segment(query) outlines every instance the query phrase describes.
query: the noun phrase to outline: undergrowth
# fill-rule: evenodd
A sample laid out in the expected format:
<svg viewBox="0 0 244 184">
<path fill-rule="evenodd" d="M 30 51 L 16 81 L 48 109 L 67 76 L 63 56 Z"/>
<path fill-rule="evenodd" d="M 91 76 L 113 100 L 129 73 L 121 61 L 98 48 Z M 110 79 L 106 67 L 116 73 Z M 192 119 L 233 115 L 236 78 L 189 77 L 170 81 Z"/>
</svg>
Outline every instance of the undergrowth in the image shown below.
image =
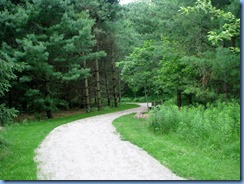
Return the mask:
<svg viewBox="0 0 244 184">
<path fill-rule="evenodd" d="M 216 152 L 216 154 L 222 157 L 226 157 L 236 159 L 240 159 L 240 105 L 236 102 L 223 102 L 221 103 L 213 104 L 206 107 L 201 106 L 195 107 L 182 107 L 179 112 L 177 106 L 159 106 L 151 111 L 149 121 L 150 127 L 155 133 L 162 134 L 166 134 L 171 132 L 175 132 L 181 139 L 188 142 L 193 145 L 200 147 L 207 151 L 212 150 Z"/>
<path fill-rule="evenodd" d="M 134 114 L 129 114 L 116 119 L 113 123 L 120 135 L 122 140 L 129 141 L 134 144 L 145 150 L 149 154 L 159 161 L 177 175 L 186 179 L 193 180 L 240 180 L 240 160 L 233 157 L 226 157 L 221 154 L 223 153 L 216 154 L 215 150 L 195 144 L 196 143 L 192 144 L 190 140 L 186 138 L 182 138 L 182 136 L 188 134 L 185 132 L 180 135 L 175 131 L 171 130 L 167 133 L 157 132 L 152 131 L 152 127 L 149 128 L 149 124 L 148 121 L 142 118 L 134 118 Z M 232 147 L 226 144 L 222 149 L 225 147 L 237 156 L 236 151 L 231 150 L 239 145 L 232 144 Z M 174 112 L 174 110 L 169 110 L 168 113 Z"/>
</svg>

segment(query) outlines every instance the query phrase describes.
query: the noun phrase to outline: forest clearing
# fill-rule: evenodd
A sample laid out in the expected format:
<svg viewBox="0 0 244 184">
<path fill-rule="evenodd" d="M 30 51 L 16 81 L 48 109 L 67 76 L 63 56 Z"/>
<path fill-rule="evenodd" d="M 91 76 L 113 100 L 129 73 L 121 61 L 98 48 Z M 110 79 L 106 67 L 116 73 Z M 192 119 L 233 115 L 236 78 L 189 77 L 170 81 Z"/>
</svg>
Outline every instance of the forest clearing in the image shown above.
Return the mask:
<svg viewBox="0 0 244 184">
<path fill-rule="evenodd" d="M 241 78 L 240 45 L 240 2 L 235 0 L 135 0 L 130 2 L 115 0 L 0 0 L 0 150 L 0 180 L 35 180 L 39 179 L 56 180 L 209 180 L 240 180 L 241 153 L 240 82 Z"/>
</svg>

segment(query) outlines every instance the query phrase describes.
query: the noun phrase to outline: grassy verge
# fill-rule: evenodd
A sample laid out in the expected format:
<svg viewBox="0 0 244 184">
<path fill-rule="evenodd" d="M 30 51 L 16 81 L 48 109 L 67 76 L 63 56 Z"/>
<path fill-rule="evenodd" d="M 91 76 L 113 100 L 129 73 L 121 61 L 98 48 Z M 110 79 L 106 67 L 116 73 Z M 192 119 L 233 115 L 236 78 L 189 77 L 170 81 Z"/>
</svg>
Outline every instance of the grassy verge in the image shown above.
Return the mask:
<svg viewBox="0 0 244 184">
<path fill-rule="evenodd" d="M 139 146 L 170 169 L 179 176 L 183 177 L 187 179 L 196 180 L 240 180 L 240 164 L 239 160 L 227 159 L 221 158 L 217 156 L 214 152 L 207 152 L 203 150 L 196 146 L 191 145 L 184 141 L 180 139 L 176 133 L 171 133 L 164 135 L 156 134 L 148 128 L 149 126 L 145 119 L 135 119 L 131 113 L 130 115 L 126 115 L 116 119 L 113 123 L 119 133 L 120 133 L 122 140 L 127 140 L 134 144 Z"/>
<path fill-rule="evenodd" d="M 106 109 L 101 111 L 75 115 L 43 121 L 33 122 L 35 121 L 25 123 L 13 124 L 6 127 L 0 131 L 0 180 L 36 180 L 36 173 L 37 169 L 33 159 L 34 155 L 34 151 L 51 130 L 60 125 L 83 118 L 89 117 L 102 114 L 120 111 L 127 109 L 138 107 L 138 105 L 132 104 L 121 104 L 119 108 L 115 109 L 114 108 Z"/>
</svg>

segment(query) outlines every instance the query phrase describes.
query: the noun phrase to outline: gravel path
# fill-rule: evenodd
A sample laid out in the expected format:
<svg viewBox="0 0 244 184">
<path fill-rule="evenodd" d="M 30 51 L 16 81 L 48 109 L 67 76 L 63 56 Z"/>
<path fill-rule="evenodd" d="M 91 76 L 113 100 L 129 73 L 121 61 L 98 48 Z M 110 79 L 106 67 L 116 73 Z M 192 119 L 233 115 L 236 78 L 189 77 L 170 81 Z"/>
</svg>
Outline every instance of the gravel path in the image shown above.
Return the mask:
<svg viewBox="0 0 244 184">
<path fill-rule="evenodd" d="M 112 124 L 112 121 L 120 116 L 135 112 L 146 111 L 146 104 L 140 104 L 141 107 L 120 112 L 112 113 L 83 119 L 57 127 L 48 135 L 36 151 L 36 155 L 35 160 L 38 164 L 38 179 L 41 180 L 181 180 L 181 178 L 176 176 L 168 169 L 141 149 L 127 141 L 122 141 L 116 131 Z"/>
</svg>

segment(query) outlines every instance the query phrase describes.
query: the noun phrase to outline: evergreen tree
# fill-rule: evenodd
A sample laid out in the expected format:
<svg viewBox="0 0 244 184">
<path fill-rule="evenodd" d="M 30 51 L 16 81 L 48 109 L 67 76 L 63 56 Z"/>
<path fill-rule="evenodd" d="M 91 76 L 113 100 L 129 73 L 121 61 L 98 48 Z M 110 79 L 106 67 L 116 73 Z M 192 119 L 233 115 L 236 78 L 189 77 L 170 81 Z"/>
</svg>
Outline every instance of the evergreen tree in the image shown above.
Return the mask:
<svg viewBox="0 0 244 184">
<path fill-rule="evenodd" d="M 94 21 L 90 19 L 86 12 L 76 12 L 72 5 L 67 1 L 50 0 L 52 1 L 41 0 L 43 1 L 34 1 L 33 4 L 27 4 L 26 7 L 30 13 L 26 26 L 29 27 L 27 34 L 23 39 L 18 39 L 18 43 L 21 47 L 19 52 L 22 54 L 22 58 L 27 64 L 25 70 L 20 77 L 20 81 L 29 87 L 25 89 L 25 95 L 28 99 L 29 107 L 34 110 L 39 111 L 45 110 L 48 118 L 53 118 L 52 111 L 55 110 L 58 100 L 59 86 L 70 81 L 80 80 L 88 75 L 89 71 L 88 69 L 83 68 L 83 62 L 88 59 L 101 57 L 104 53 L 92 53 L 92 48 L 95 43 L 94 38 L 91 33 Z"/>
</svg>

